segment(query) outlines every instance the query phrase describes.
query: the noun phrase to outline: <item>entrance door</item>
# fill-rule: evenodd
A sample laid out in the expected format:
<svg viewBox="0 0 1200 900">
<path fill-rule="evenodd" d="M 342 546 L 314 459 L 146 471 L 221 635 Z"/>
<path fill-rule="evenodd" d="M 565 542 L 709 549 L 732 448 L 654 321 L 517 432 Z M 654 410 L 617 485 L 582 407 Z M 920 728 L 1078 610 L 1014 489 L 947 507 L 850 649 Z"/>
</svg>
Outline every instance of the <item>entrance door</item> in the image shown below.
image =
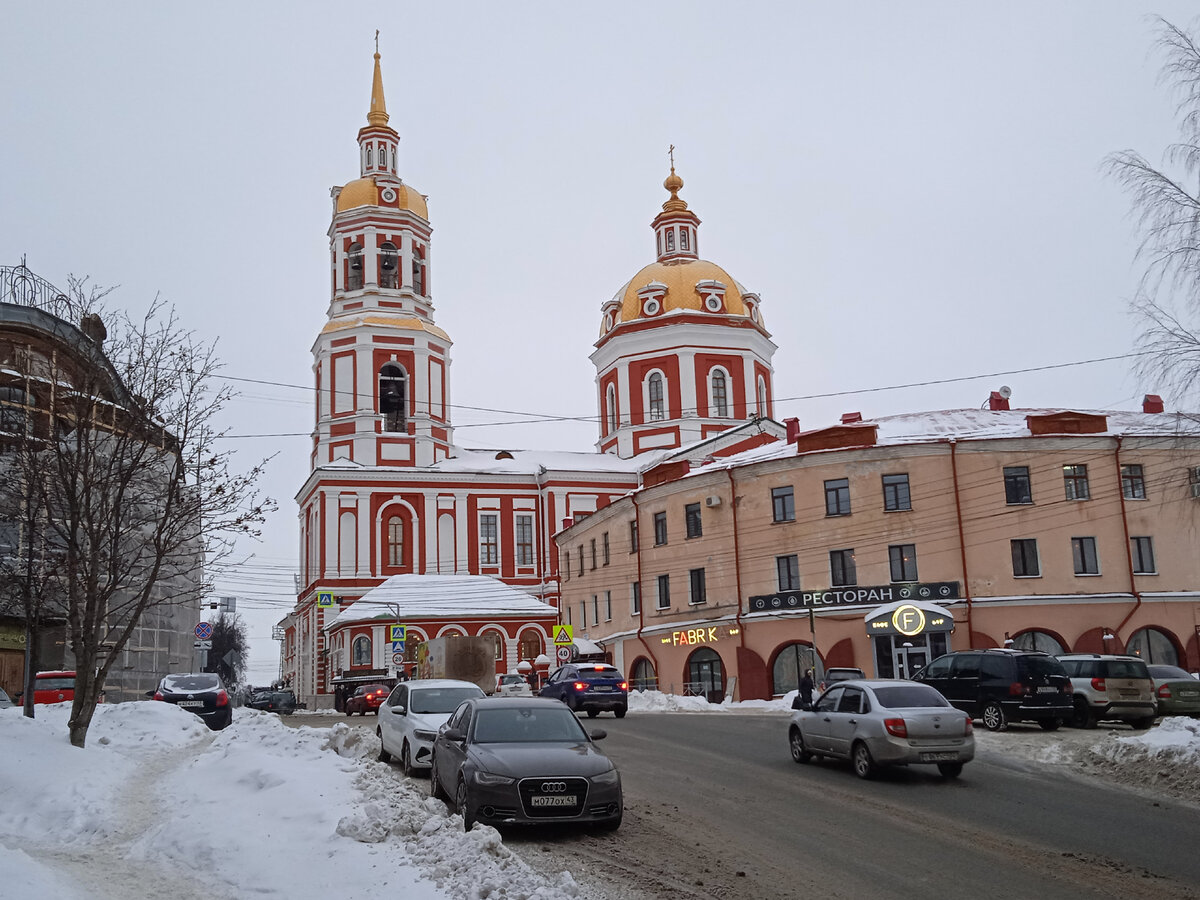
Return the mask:
<svg viewBox="0 0 1200 900">
<path fill-rule="evenodd" d="M 929 652 L 922 637 L 921 646 L 894 646 L 893 655 L 895 670 L 898 678 L 910 679 L 914 673 L 925 666 L 929 661 Z"/>
</svg>

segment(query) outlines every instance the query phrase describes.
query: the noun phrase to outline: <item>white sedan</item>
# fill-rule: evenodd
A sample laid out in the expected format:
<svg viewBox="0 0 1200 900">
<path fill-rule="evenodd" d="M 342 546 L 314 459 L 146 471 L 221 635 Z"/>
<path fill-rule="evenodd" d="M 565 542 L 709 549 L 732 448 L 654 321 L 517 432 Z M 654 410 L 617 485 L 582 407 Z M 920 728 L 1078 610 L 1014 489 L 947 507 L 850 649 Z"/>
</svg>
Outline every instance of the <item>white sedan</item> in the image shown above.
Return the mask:
<svg viewBox="0 0 1200 900">
<path fill-rule="evenodd" d="M 381 742 L 379 761 L 390 762 L 394 755 L 398 757 L 405 775 L 412 776 L 418 768 L 429 768 L 433 741 L 439 728 L 463 700 L 485 696 L 484 692 L 473 682 L 443 679 L 409 680 L 398 684 L 379 708 L 377 732 Z"/>
</svg>

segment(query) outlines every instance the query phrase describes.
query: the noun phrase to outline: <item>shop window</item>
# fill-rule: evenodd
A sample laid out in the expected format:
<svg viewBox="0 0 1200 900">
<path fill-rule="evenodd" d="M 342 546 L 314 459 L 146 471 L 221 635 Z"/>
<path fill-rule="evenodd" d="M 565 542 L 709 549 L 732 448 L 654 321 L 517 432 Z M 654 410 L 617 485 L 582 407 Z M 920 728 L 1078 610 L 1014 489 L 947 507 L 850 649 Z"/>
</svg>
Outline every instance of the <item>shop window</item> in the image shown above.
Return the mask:
<svg viewBox="0 0 1200 900">
<path fill-rule="evenodd" d="M 1017 635 L 1012 641 L 1011 648 L 1020 650 L 1039 651 L 1056 656 L 1067 652 L 1065 648 L 1054 635 L 1044 631 L 1030 630 Z"/>
<path fill-rule="evenodd" d="M 637 691 L 657 690 L 658 682 L 655 670 L 651 662 L 644 658 L 639 658 L 634 665 L 630 677 L 630 688 Z"/>
<path fill-rule="evenodd" d="M 796 642 L 785 646 L 776 656 L 772 669 L 772 694 L 779 696 L 798 689 L 801 676 L 807 669 L 812 668 L 818 673 L 822 672 L 822 667 L 812 648 L 808 645 Z"/>
<path fill-rule="evenodd" d="M 1147 627 L 1133 633 L 1126 645 L 1126 653 L 1142 658 L 1147 664 L 1169 665 L 1178 666 L 1180 657 L 1175 643 L 1168 634 L 1157 628 Z"/>
<path fill-rule="evenodd" d="M 722 663 L 718 654 L 710 648 L 703 647 L 693 652 L 688 658 L 687 669 L 688 682 L 685 686 L 685 694 L 705 697 L 711 702 L 719 702 L 723 699 L 724 683 Z"/>
</svg>

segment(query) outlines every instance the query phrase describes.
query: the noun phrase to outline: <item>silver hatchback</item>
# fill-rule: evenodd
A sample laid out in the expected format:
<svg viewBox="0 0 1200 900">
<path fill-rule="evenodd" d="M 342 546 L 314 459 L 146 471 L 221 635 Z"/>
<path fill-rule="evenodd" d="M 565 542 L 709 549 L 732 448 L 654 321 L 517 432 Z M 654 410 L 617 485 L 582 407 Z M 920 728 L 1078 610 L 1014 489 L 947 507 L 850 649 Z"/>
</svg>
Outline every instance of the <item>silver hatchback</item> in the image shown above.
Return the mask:
<svg viewBox="0 0 1200 900">
<path fill-rule="evenodd" d="M 838 684 L 823 693 L 810 710 L 795 711 L 789 729 L 789 745 L 794 761 L 807 764 L 814 755 L 851 759 L 855 773 L 862 778 L 871 778 L 882 765 L 935 764 L 943 777 L 958 777 L 965 763 L 974 758 L 975 742 L 970 716 L 952 706 L 934 687 L 904 680 L 863 680 Z"/>
</svg>

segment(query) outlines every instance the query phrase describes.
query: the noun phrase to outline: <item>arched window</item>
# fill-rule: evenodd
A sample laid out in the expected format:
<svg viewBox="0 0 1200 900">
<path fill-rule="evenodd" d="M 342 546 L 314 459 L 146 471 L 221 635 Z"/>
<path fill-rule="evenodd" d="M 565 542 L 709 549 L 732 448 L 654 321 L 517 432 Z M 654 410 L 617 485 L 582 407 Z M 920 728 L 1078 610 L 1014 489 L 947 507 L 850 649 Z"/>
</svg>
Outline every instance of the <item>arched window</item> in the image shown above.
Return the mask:
<svg viewBox="0 0 1200 900">
<path fill-rule="evenodd" d="M 373 146 L 369 142 L 366 146 L 366 163 L 368 167 L 373 166 Z"/>
<path fill-rule="evenodd" d="M 364 635 L 360 635 L 353 640 L 352 649 L 352 665 L 357 667 L 364 666 L 371 666 L 372 662 L 372 643 L 370 637 Z"/>
<path fill-rule="evenodd" d="M 728 416 L 727 386 L 725 373 L 718 369 L 712 372 L 711 381 L 711 415 L 723 418 Z"/>
<path fill-rule="evenodd" d="M 518 649 L 518 655 L 520 660 L 526 660 L 533 662 L 538 656 L 542 654 L 543 647 L 541 635 L 536 631 L 532 629 L 527 629 L 520 634 Z"/>
<path fill-rule="evenodd" d="M 618 429 L 618 417 L 616 403 L 616 396 L 615 387 L 610 384 L 607 390 L 606 400 L 608 424 L 608 430 L 610 434 L 614 432 Z"/>
<path fill-rule="evenodd" d="M 1014 649 L 1040 651 L 1055 655 L 1059 655 L 1068 651 L 1055 636 L 1044 631 L 1034 630 L 1029 630 L 1019 634 L 1014 638 L 1011 647 Z"/>
<path fill-rule="evenodd" d="M 759 417 L 765 417 L 768 415 L 767 408 L 767 391 L 765 379 L 760 375 L 757 380 L 757 413 Z"/>
<path fill-rule="evenodd" d="M 422 296 L 426 295 L 426 265 L 423 248 L 415 245 L 413 249 L 412 266 L 412 284 L 414 292 Z"/>
<path fill-rule="evenodd" d="M 387 169 L 387 145 L 382 143 L 381 142 L 379 149 L 379 167 L 383 169 Z"/>
<path fill-rule="evenodd" d="M 409 626 L 406 633 L 405 649 L 404 656 L 405 664 L 415 666 L 419 655 L 419 649 L 427 640 L 426 636 L 413 627 Z"/>
<path fill-rule="evenodd" d="M 360 290 L 363 286 L 363 247 L 357 243 L 352 243 L 348 251 L 346 290 Z"/>
<path fill-rule="evenodd" d="M 649 416 L 651 420 L 664 420 L 663 378 L 660 373 L 655 372 L 650 375 L 648 382 L 648 400 Z"/>
<path fill-rule="evenodd" d="M 681 226 L 679 235 L 680 239 L 680 249 L 683 251 L 689 251 L 689 229 Z"/>
<path fill-rule="evenodd" d="M 631 672 L 630 683 L 630 689 L 642 691 L 658 689 L 658 679 L 652 664 L 647 658 L 639 658 L 635 663 Z"/>
<path fill-rule="evenodd" d="M 705 697 L 711 702 L 719 702 L 723 698 L 724 684 L 722 664 L 719 655 L 710 648 L 703 647 L 690 654 L 687 664 L 688 682 L 685 686 L 685 694 Z"/>
<path fill-rule="evenodd" d="M 494 647 L 494 660 L 501 661 L 505 659 L 505 654 L 506 644 L 505 637 L 501 632 L 493 631 L 484 632 L 484 636 L 492 639 Z"/>
<path fill-rule="evenodd" d="M 387 432 L 405 432 L 407 424 L 407 375 L 401 367 L 393 363 L 387 363 L 381 369 L 379 375 L 379 410 L 383 417 L 383 430 Z"/>
<path fill-rule="evenodd" d="M 669 228 L 665 230 L 666 245 L 666 249 L 668 253 L 675 251 L 675 245 L 674 228 Z"/>
<path fill-rule="evenodd" d="M 810 667 L 820 674 L 823 670 L 811 646 L 796 641 L 784 647 L 776 657 L 772 671 L 772 692 L 776 695 L 782 695 L 798 689 L 801 674 Z"/>
<path fill-rule="evenodd" d="M 1175 643 L 1167 633 L 1159 629 L 1147 627 L 1136 631 L 1130 638 L 1126 646 L 1126 653 L 1138 656 L 1148 664 L 1171 665 L 1179 665 L 1179 655 Z"/>
<path fill-rule="evenodd" d="M 379 284 L 381 288 L 398 288 L 398 260 L 397 249 L 391 242 L 385 242 L 380 246 L 379 263 Z"/>
<path fill-rule="evenodd" d="M 393 516 L 388 519 L 387 528 L 387 551 L 388 565 L 393 568 L 404 566 L 404 522 L 400 516 Z"/>
</svg>

